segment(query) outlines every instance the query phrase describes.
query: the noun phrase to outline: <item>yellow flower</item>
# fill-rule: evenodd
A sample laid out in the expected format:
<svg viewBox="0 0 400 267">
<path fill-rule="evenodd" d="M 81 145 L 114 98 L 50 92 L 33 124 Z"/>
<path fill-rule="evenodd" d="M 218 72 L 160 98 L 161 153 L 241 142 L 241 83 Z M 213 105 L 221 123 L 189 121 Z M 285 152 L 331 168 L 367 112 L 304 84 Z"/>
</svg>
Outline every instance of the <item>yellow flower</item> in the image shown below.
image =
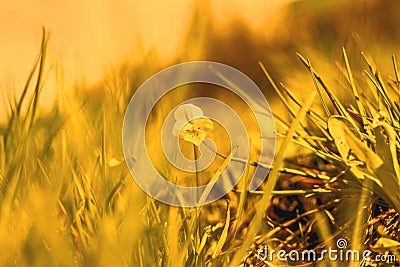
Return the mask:
<svg viewBox="0 0 400 267">
<path fill-rule="evenodd" d="M 208 118 L 203 115 L 203 111 L 198 107 L 192 104 L 184 104 L 177 108 L 174 114 L 176 121 L 173 128 L 173 134 L 184 140 L 193 144 L 199 146 L 203 140 L 207 137 L 208 133 L 214 129 L 213 122 Z"/>
</svg>

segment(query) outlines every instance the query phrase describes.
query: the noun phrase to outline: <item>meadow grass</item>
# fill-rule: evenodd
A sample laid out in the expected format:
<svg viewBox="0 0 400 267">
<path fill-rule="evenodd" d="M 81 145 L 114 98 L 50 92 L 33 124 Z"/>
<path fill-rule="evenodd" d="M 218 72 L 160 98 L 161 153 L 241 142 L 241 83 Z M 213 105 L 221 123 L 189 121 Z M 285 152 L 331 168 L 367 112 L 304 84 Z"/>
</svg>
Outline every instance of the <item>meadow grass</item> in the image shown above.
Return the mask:
<svg viewBox="0 0 400 267">
<path fill-rule="evenodd" d="M 346 238 L 353 249 L 371 248 L 379 241 L 386 246 L 386 250 L 395 253 L 398 240 L 399 184 L 397 152 L 399 148 L 399 78 L 396 61 L 393 56 L 394 79 L 385 84 L 372 60 L 365 56 L 367 67 L 363 77 L 353 73 L 345 50 L 343 50 L 344 64 L 341 69 L 347 83 L 348 97 L 342 102 L 311 65 L 311 61 L 298 54 L 315 86 L 315 98 L 311 97 L 304 103 L 297 97 L 298 91 L 292 91 L 284 84 L 278 87 L 264 65 L 260 63 L 261 69 L 288 111 L 289 118 L 275 114 L 278 131 L 279 147 L 273 166 L 261 166 L 272 169 L 264 185 L 257 191 L 247 191 L 249 174 L 256 163 L 244 161 L 248 169 L 239 185 L 223 199 L 197 209 L 167 206 L 146 195 L 134 182 L 124 162 L 121 137 L 122 125 L 125 110 L 134 89 L 155 70 L 147 63 L 138 61 L 134 79 L 129 78 L 126 69 L 117 70 L 104 80 L 101 96 L 97 96 L 78 87 L 68 90 L 58 89 L 56 103 L 49 113 L 41 113 L 38 105 L 44 80 L 45 63 L 48 38 L 44 31 L 39 57 L 19 98 L 9 99 L 9 117 L 0 130 L 0 266 L 276 266 L 283 263 L 277 261 L 261 262 L 255 256 L 257 249 L 266 244 L 275 249 L 322 249 L 328 246 L 335 247 L 336 238 Z M 288 147 L 303 147 L 302 153 L 311 155 L 312 160 L 300 165 L 305 159 L 301 155 L 293 159 L 296 165 L 287 160 Z M 284 215 L 274 210 L 284 202 L 300 203 L 294 210 L 284 209 Z M 317 264 L 321 266 L 348 266 L 348 262 L 342 263 L 327 260 Z M 231 160 L 243 161 L 226 154 L 220 169 Z M 397 228 L 386 225 L 387 221 L 397 222 Z M 387 208 L 382 199 L 393 208 Z M 316 264 L 303 262 L 304 266 Z"/>
</svg>

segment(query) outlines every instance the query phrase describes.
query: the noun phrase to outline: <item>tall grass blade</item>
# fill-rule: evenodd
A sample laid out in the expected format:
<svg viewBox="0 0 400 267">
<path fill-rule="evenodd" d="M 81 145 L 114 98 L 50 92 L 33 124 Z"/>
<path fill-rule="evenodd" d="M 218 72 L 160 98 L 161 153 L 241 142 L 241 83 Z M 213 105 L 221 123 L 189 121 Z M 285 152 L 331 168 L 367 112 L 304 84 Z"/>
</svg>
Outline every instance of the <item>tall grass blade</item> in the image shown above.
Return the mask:
<svg viewBox="0 0 400 267">
<path fill-rule="evenodd" d="M 282 144 L 280 149 L 275 158 L 274 167 L 269 174 L 267 183 L 264 192 L 263 198 L 258 202 L 256 204 L 258 208 L 254 217 L 249 227 L 249 231 L 244 240 L 242 245 L 235 254 L 233 259 L 231 263 L 233 267 L 234 266 L 238 266 L 245 256 L 246 252 L 252 241 L 261 228 L 263 223 L 262 221 L 265 211 L 268 206 L 275 186 L 279 176 L 279 168 L 283 165 L 283 161 L 285 156 L 285 152 L 290 144 L 296 130 L 302 120 L 311 106 L 313 102 L 315 97 L 315 93 L 312 93 L 310 97 L 303 107 L 300 110 L 297 117 L 293 121 L 289 130 Z"/>
</svg>

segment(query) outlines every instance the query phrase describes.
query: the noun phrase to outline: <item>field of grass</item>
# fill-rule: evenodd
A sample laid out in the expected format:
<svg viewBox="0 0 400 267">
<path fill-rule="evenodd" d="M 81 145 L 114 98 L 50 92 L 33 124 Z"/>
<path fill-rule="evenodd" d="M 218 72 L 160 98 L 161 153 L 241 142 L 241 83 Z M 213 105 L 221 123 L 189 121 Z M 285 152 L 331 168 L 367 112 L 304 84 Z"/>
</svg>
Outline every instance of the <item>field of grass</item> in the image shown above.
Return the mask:
<svg viewBox="0 0 400 267">
<path fill-rule="evenodd" d="M 266 181 L 257 191 L 247 191 L 246 177 L 222 199 L 198 208 L 185 208 L 168 206 L 146 195 L 133 180 L 125 164 L 122 149 L 122 125 L 126 108 L 135 88 L 159 68 L 156 57 L 149 60 L 149 54 L 137 60 L 135 67 L 115 69 L 104 81 L 100 92 L 81 88 L 57 88 L 57 101 L 49 113 L 40 112 L 39 103 L 42 87 L 45 82 L 47 36 L 44 31 L 39 57 L 21 95 L 9 101 L 8 119 L 0 127 L 0 266 L 282 266 L 290 265 L 313 266 L 398 266 L 398 262 L 334 261 L 327 258 L 321 261 L 280 261 L 276 258 L 264 261 L 257 258 L 257 253 L 266 245 L 271 249 L 298 250 L 313 249 L 319 253 L 330 247 L 336 249 L 338 238 L 346 239 L 348 248 L 360 250 L 370 249 L 373 255 L 393 255 L 400 259 L 400 198 L 400 177 L 398 161 L 400 135 L 399 76 L 396 56 L 392 58 L 391 73 L 380 73 L 372 58 L 363 53 L 364 65 L 352 66 L 345 49 L 336 68 L 342 77 L 340 98 L 324 79 L 330 73 L 318 73 L 311 61 L 301 55 L 297 55 L 304 67 L 299 72 L 309 72 L 308 78 L 315 87 L 309 98 L 300 97 L 302 88 L 289 88 L 283 83 L 278 86 L 262 62 L 258 64 L 285 110 L 274 111 L 278 145 L 273 165 Z M 253 162 L 248 162 L 248 170 L 255 166 Z"/>
</svg>

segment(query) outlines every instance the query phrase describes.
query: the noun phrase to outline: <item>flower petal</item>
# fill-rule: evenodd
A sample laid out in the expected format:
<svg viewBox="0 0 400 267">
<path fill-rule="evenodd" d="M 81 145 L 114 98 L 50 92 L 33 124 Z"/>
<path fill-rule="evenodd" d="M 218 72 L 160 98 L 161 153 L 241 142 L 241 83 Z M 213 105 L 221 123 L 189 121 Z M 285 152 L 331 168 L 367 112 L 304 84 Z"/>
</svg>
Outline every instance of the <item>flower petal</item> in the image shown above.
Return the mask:
<svg viewBox="0 0 400 267">
<path fill-rule="evenodd" d="M 180 135 L 181 130 L 182 130 L 185 125 L 186 123 L 187 125 L 187 121 L 182 120 L 178 120 L 176 121 L 175 121 L 172 131 L 173 135 L 176 136 Z"/>
<path fill-rule="evenodd" d="M 201 117 L 197 118 L 192 120 L 192 121 L 194 124 L 195 129 L 199 127 L 200 127 L 201 130 L 206 131 L 213 130 L 214 128 L 213 122 L 208 118 L 204 117 Z"/>
<path fill-rule="evenodd" d="M 185 104 L 176 108 L 175 113 L 174 111 L 174 116 L 176 120 L 181 120 L 186 121 L 191 120 L 191 119 L 196 117 L 203 116 L 203 112 L 202 109 L 192 104 Z"/>
<path fill-rule="evenodd" d="M 184 138 L 185 135 L 193 132 L 193 124 L 190 122 L 183 122 L 185 123 L 183 127 L 181 127 L 181 129 L 179 133 L 179 137 L 182 138 Z"/>
<path fill-rule="evenodd" d="M 206 132 L 199 130 L 198 132 L 197 130 L 195 134 L 191 133 L 187 133 L 184 137 L 184 140 L 192 143 L 197 146 L 199 146 L 202 141 L 206 138 Z"/>
</svg>

